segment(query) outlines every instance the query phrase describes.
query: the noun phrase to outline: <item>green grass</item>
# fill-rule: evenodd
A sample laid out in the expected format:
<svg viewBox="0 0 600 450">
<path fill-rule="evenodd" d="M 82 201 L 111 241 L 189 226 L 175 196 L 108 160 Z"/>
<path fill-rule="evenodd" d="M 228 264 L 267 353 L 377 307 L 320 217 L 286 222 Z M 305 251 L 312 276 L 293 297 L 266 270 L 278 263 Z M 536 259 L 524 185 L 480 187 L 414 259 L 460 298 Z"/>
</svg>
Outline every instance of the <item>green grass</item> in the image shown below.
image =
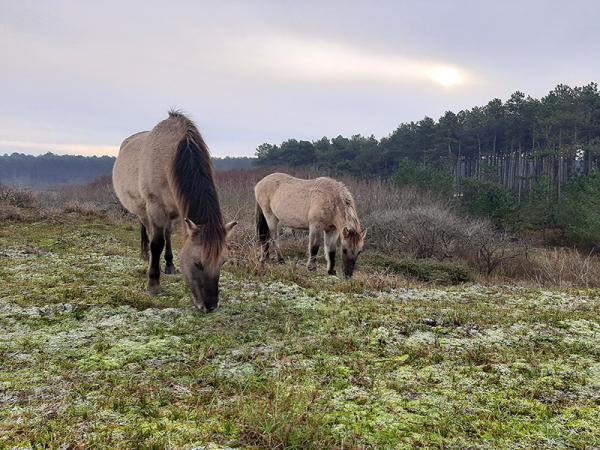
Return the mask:
<svg viewBox="0 0 600 450">
<path fill-rule="evenodd" d="M 175 448 L 207 447 L 270 448 L 592 448 L 600 445 L 600 290 L 547 291 L 501 286 L 408 287 L 372 293 L 358 281 L 349 282 L 313 273 L 291 264 L 263 274 L 243 265 L 227 268 L 222 277 L 222 306 L 215 314 L 203 315 L 195 312 L 181 276 L 163 277 L 165 295 L 154 299 L 145 294 L 144 265 L 138 257 L 136 228 L 93 220 L 81 221 L 73 217 L 61 222 L 0 224 L 0 447 Z"/>
</svg>

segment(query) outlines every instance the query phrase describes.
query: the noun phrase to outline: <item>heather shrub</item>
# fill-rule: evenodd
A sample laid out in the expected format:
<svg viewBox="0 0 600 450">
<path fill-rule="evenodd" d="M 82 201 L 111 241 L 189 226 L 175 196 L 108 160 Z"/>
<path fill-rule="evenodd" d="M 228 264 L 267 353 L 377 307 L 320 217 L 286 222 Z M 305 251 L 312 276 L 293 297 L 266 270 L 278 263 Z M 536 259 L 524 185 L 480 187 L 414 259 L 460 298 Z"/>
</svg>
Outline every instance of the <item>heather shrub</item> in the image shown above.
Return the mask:
<svg viewBox="0 0 600 450">
<path fill-rule="evenodd" d="M 21 208 L 5 203 L 0 202 L 0 222 L 5 221 L 16 221 L 18 222 L 26 220 L 26 216 Z"/>
<path fill-rule="evenodd" d="M 35 205 L 35 196 L 32 191 L 20 188 L 16 188 L 0 185 L 0 205 L 2 204 L 20 208 L 27 208 L 31 207 Z"/>
<path fill-rule="evenodd" d="M 86 217 L 106 217 L 106 210 L 100 207 L 96 204 L 92 202 L 71 201 L 64 205 L 63 211 L 66 213 L 75 213 L 81 216 Z"/>
<path fill-rule="evenodd" d="M 472 270 L 466 265 L 462 263 L 454 261 L 440 261 L 428 259 L 396 259 L 380 253 L 367 256 L 364 258 L 364 262 L 376 268 L 381 269 L 395 274 L 399 274 L 422 281 L 443 284 L 459 284 L 473 280 Z"/>
</svg>

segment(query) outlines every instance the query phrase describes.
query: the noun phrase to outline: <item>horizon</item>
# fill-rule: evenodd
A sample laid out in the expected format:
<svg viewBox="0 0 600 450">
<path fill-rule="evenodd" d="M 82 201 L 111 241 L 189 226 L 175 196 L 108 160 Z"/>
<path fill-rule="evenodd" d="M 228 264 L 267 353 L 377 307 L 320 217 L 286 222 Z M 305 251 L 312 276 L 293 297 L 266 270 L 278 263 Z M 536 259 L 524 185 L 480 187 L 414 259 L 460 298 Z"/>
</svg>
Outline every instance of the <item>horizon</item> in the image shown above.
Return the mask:
<svg viewBox="0 0 600 450">
<path fill-rule="evenodd" d="M 66 0 L 46 4 L 0 0 L 0 56 L 3 67 L 0 80 L 7 93 L 0 107 L 0 154 L 16 153 L 115 156 L 121 141 L 135 132 L 147 130 L 166 117 L 168 109 L 176 106 L 187 112 L 197 123 L 215 157 L 253 157 L 257 146 L 265 142 L 276 144 L 291 138 L 313 141 L 325 136 L 374 135 L 378 140 L 392 133 L 399 124 L 428 116 L 437 119 L 446 112 L 482 106 L 495 97 L 505 100 L 517 90 L 538 99 L 559 84 L 578 86 L 597 81 L 600 64 L 592 55 L 600 51 L 599 9 L 593 1 L 576 0 L 566 9 L 557 1 L 478 3 L 462 0 L 451 4 L 429 1 L 416 3 L 384 1 L 368 6 L 358 2 L 303 3 L 234 1 L 221 5 L 182 2 L 176 8 L 155 2 L 87 4 Z"/>
<path fill-rule="evenodd" d="M 116 155 L 108 154 L 101 155 L 97 155 L 91 154 L 92 155 L 69 153 L 57 153 L 52 151 L 48 151 L 44 153 L 24 153 L 15 151 L 13 152 L 8 152 L 0 153 L 0 157 L 10 157 L 13 155 L 22 155 L 36 157 L 51 155 L 54 156 L 70 156 L 93 157 L 101 158 L 103 157 L 116 158 Z M 221 156 L 223 157 L 211 155 L 211 159 L 224 159 L 231 158 L 236 159 L 236 158 L 240 159 L 245 158 L 256 159 L 256 156 Z"/>
</svg>

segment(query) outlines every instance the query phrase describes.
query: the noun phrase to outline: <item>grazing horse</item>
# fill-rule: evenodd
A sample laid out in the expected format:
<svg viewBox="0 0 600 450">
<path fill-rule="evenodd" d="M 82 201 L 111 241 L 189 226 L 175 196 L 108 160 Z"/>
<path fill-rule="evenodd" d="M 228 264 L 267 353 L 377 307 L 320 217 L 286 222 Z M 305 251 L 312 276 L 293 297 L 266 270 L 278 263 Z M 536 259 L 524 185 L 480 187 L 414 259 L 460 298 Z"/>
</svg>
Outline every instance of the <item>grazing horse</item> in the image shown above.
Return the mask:
<svg viewBox="0 0 600 450">
<path fill-rule="evenodd" d="M 307 266 L 309 270 L 316 270 L 316 258 L 323 235 L 328 274 L 336 275 L 335 267 L 336 249 L 341 242 L 343 270 L 345 277 L 352 277 L 357 258 L 363 248 L 366 230 L 362 231 L 358 218 L 354 199 L 345 185 L 331 178 L 323 177 L 309 180 L 299 179 L 283 173 L 273 173 L 263 178 L 255 185 L 257 235 L 261 246 L 261 262 L 269 258 L 269 240 L 273 240 L 274 248 L 279 262 L 283 262 L 283 256 L 280 248 L 278 226 L 282 225 L 295 229 L 309 229 L 309 256 Z"/>
<path fill-rule="evenodd" d="M 168 118 L 155 126 L 153 130 L 134 134 L 123 141 L 113 171 L 113 183 L 116 194 L 125 208 L 138 217 L 141 223 L 141 243 L 142 255 L 149 260 L 148 273 L 148 287 L 151 295 L 158 295 L 160 291 L 160 257 L 166 242 L 165 261 L 165 274 L 175 274 L 171 244 L 171 231 L 176 220 L 181 219 L 184 237 L 181 252 L 181 269 L 191 290 L 194 303 L 198 309 L 209 312 L 218 306 L 218 286 L 221 267 L 227 255 L 226 236 L 238 222 L 224 223 L 213 178 L 213 170 L 207 146 L 194 123 L 178 111 L 170 111 Z"/>
</svg>

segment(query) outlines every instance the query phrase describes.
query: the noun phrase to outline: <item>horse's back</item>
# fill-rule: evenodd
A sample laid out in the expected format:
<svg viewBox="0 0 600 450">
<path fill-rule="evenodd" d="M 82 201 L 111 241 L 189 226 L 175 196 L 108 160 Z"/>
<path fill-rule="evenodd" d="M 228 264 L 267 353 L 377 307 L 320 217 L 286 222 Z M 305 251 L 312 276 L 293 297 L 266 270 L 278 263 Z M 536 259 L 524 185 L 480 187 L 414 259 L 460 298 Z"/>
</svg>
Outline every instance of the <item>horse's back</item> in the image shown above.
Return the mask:
<svg viewBox="0 0 600 450">
<path fill-rule="evenodd" d="M 313 194 L 315 183 L 321 178 L 315 179 L 300 179 L 284 173 L 273 173 L 263 178 L 255 187 L 255 195 L 257 201 L 265 213 L 275 215 L 282 225 L 299 229 L 305 229 L 309 227 L 309 216 L 313 199 Z"/>
<path fill-rule="evenodd" d="M 306 182 L 310 182 L 312 180 L 303 180 L 284 173 L 274 173 L 263 177 L 255 186 L 255 194 L 259 204 L 265 203 L 265 207 L 276 197 L 280 197 L 282 192 L 287 192 L 292 191 L 292 193 L 299 190 L 306 186 Z"/>
<path fill-rule="evenodd" d="M 113 186 L 117 196 L 125 208 L 135 214 L 140 215 L 141 196 L 139 190 L 139 175 L 140 161 L 143 155 L 144 145 L 149 134 L 148 130 L 134 134 L 125 139 L 121 145 L 113 170 Z"/>
<path fill-rule="evenodd" d="M 280 184 L 294 178 L 287 174 L 283 173 L 273 173 L 264 177 L 256 183 L 254 190 L 257 197 L 262 196 L 269 195 L 277 189 Z"/>
</svg>

